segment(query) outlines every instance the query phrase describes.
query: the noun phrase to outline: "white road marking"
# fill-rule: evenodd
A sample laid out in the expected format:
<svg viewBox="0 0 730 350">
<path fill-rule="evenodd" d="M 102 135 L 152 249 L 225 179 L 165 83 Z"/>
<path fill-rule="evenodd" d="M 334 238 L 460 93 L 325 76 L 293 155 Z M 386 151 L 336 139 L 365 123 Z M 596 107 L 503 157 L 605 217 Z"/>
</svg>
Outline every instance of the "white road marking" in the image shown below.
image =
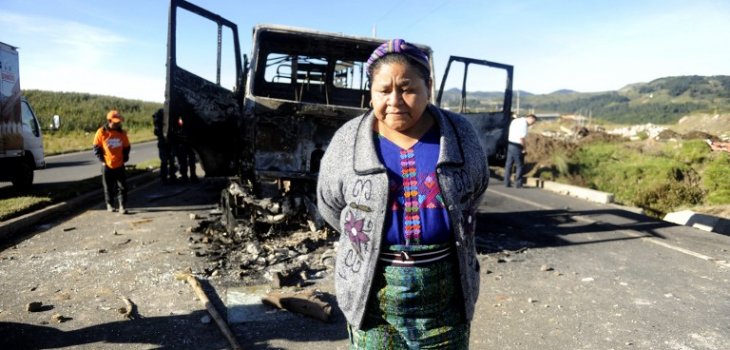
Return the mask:
<svg viewBox="0 0 730 350">
<path fill-rule="evenodd" d="M 720 260 L 700 253 L 670 244 L 654 237 L 650 237 L 641 232 L 632 230 L 618 230 L 618 232 L 630 237 L 640 238 L 644 241 L 652 243 L 672 250 L 698 258 L 706 261 L 713 262 L 722 267 L 730 268 L 730 263 L 724 260 Z M 557 210 L 561 208 L 555 208 L 538 203 L 533 201 L 512 195 L 496 191 L 490 188 L 486 191 L 523 203 L 546 210 Z M 597 224 L 598 222 L 589 218 L 579 215 L 570 216 L 577 221 L 583 222 L 587 224 Z"/>
</svg>

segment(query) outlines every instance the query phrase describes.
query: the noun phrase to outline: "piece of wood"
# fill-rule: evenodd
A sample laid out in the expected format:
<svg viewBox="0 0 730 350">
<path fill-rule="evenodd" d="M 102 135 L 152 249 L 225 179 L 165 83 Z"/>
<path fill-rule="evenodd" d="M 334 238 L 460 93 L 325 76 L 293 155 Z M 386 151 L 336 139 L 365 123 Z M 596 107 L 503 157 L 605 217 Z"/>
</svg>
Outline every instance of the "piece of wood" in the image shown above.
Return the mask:
<svg viewBox="0 0 730 350">
<path fill-rule="evenodd" d="M 120 308 L 119 311 L 125 318 L 130 319 L 137 318 L 136 316 L 135 318 L 136 312 L 135 307 L 131 300 L 124 296 L 120 296 L 120 299 L 125 303 L 126 307 L 127 308 Z"/>
<path fill-rule="evenodd" d="M 175 278 L 186 282 L 190 285 L 198 298 L 204 305 L 208 312 L 214 320 L 223 334 L 227 339 L 234 350 L 239 350 L 243 348 L 240 345 L 225 321 L 223 319 L 210 301 L 197 278 L 189 272 L 180 272 L 175 274 Z"/>
<path fill-rule="evenodd" d="M 331 312 L 331 305 L 321 299 L 311 291 L 296 292 L 270 292 L 262 298 L 262 303 L 275 307 L 306 315 L 315 318 L 324 322 L 328 322 Z"/>
</svg>

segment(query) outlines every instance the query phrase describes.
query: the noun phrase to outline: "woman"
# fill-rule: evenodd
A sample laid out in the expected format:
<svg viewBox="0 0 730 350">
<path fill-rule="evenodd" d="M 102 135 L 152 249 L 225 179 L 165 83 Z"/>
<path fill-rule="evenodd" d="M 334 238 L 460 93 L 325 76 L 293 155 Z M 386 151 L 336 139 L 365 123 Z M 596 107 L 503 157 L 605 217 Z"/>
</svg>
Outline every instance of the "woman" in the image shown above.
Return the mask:
<svg viewBox="0 0 730 350">
<path fill-rule="evenodd" d="M 428 56 L 416 47 L 397 38 L 377 47 L 366 64 L 371 86 L 371 110 L 347 123 L 336 132 L 321 161 L 318 185 L 318 207 L 323 218 L 341 233 L 336 260 L 335 284 L 338 303 L 348 321 L 352 349 L 464 349 L 468 347 L 469 329 L 479 288 L 479 267 L 474 246 L 474 208 L 489 182 L 486 158 L 473 128 L 465 118 L 429 104 L 432 81 Z"/>
</svg>

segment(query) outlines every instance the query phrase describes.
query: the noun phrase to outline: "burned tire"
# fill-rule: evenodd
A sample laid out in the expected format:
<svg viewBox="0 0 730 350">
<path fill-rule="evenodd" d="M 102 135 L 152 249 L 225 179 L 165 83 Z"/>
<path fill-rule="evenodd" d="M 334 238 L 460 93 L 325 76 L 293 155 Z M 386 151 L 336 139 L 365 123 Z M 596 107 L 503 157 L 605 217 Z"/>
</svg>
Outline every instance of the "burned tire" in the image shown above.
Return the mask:
<svg viewBox="0 0 730 350">
<path fill-rule="evenodd" d="M 11 181 L 14 187 L 20 189 L 27 189 L 31 187 L 33 182 L 34 176 L 34 171 L 33 166 L 29 160 L 25 159 L 25 160 L 18 162 L 16 170 L 14 175 Z"/>
</svg>

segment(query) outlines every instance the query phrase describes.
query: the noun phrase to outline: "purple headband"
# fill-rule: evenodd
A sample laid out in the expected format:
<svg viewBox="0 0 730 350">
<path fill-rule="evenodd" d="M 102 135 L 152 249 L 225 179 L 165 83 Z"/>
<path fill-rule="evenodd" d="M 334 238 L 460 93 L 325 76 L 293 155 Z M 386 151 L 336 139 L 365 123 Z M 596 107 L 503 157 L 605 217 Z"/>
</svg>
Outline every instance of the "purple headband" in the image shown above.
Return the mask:
<svg viewBox="0 0 730 350">
<path fill-rule="evenodd" d="M 418 63 L 430 70 L 429 60 L 427 55 L 419 48 L 401 39 L 392 39 L 382 44 L 376 48 L 370 56 L 366 63 L 365 68 L 369 76 L 369 67 L 379 59 L 389 54 L 396 53 L 401 53 L 413 59 Z"/>
</svg>

